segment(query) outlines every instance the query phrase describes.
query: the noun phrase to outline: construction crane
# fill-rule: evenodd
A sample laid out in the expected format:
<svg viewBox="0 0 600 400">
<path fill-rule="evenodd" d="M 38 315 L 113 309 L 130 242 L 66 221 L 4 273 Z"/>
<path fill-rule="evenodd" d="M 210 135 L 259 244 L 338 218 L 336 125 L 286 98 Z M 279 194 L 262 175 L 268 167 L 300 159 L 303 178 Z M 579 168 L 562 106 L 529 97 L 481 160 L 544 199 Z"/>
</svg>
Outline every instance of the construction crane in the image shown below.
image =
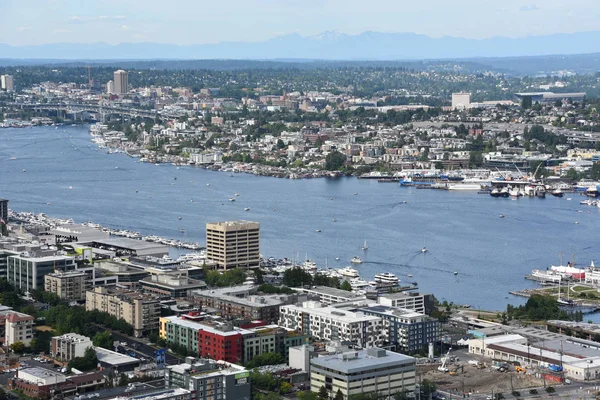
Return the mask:
<svg viewBox="0 0 600 400">
<path fill-rule="evenodd" d="M 445 357 L 441 358 L 442 364 L 438 367 L 438 371 L 445 373 L 449 372 L 449 370 L 446 365 L 449 359 L 449 355 L 452 348 L 449 348 L 449 349 Z"/>
</svg>

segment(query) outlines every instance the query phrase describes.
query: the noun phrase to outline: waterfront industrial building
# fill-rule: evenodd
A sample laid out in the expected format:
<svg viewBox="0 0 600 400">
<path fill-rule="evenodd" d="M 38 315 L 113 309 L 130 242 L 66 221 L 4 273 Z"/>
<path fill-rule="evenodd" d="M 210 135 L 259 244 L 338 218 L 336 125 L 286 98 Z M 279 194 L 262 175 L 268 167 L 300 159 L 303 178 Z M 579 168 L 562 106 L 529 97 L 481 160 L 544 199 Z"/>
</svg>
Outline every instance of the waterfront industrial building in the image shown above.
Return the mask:
<svg viewBox="0 0 600 400">
<path fill-rule="evenodd" d="M 355 395 L 376 394 L 380 397 L 391 398 L 396 394 L 406 391 L 413 392 L 416 386 L 416 360 L 411 357 L 396 353 L 390 352 L 380 348 L 370 348 L 368 349 L 343 353 L 314 358 L 310 359 L 310 379 L 311 391 L 317 393 L 324 387 L 328 392 L 331 399 L 340 391 L 344 400 L 348 399 Z"/>
<path fill-rule="evenodd" d="M 209 223 L 206 224 L 206 250 L 207 258 L 215 262 L 218 268 L 225 270 L 236 268 L 258 268 L 260 263 L 260 233 L 259 235 L 260 224 L 256 222 L 239 220 L 237 221 L 229 221 Z"/>
</svg>

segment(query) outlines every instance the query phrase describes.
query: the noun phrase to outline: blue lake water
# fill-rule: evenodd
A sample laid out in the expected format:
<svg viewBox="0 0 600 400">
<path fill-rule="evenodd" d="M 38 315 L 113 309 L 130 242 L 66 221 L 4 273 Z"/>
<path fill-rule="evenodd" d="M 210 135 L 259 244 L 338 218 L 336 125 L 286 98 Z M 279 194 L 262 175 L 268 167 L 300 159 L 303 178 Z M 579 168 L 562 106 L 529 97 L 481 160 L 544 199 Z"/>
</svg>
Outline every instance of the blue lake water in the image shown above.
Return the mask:
<svg viewBox="0 0 600 400">
<path fill-rule="evenodd" d="M 72 218 L 77 222 L 93 221 L 103 225 L 203 243 L 205 222 L 221 220 L 246 219 L 261 222 L 261 253 L 266 256 L 313 259 L 321 266 L 340 267 L 348 265 L 351 257 L 358 255 L 366 262 L 357 267 L 367 280 L 378 272 L 391 271 L 405 281 L 417 281 L 421 291 L 434 293 L 438 298 L 488 309 L 504 309 L 507 303 L 520 304 L 523 300 L 509 295 L 508 291 L 534 286 L 523 277 L 532 270 L 559 263 L 559 252 L 564 253 L 565 263 L 574 255 L 577 264 L 587 265 L 598 256 L 598 225 L 600 209 L 579 205 L 580 195 L 572 194 L 572 201 L 550 197 L 546 198 L 497 199 L 475 193 L 400 188 L 397 184 L 351 178 L 292 180 L 208 171 L 198 168 L 140 163 L 124 154 L 107 154 L 92 143 L 85 127 L 80 127 L 0 129 L 0 197 L 10 199 L 9 207 L 17 211 L 44 212 L 50 216 Z M 368 252 L 360 250 L 365 239 L 368 243 Z M 240 194 L 233 203 L 227 200 L 236 193 Z M 424 245 L 430 251 L 421 254 Z"/>
</svg>

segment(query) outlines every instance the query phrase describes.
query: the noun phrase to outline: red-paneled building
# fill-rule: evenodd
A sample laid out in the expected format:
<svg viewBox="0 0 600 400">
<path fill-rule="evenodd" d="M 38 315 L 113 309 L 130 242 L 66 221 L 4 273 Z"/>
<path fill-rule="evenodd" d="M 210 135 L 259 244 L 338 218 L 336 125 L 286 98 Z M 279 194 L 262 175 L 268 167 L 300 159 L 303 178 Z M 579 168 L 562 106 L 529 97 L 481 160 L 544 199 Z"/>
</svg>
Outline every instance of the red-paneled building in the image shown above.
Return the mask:
<svg viewBox="0 0 600 400">
<path fill-rule="evenodd" d="M 198 352 L 200 357 L 211 358 L 217 360 L 223 360 L 232 363 L 240 364 L 242 362 L 243 340 L 242 333 L 234 330 L 228 331 L 221 331 L 204 325 L 198 332 Z"/>
</svg>

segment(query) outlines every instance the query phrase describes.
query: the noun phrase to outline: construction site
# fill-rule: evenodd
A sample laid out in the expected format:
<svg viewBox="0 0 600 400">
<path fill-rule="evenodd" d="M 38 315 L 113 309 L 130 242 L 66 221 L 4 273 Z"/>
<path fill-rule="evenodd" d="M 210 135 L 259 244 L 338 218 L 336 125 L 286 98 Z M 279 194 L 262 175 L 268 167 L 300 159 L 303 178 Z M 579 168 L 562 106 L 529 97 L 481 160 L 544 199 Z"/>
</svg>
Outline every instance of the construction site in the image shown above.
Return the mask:
<svg viewBox="0 0 600 400">
<path fill-rule="evenodd" d="M 417 371 L 418 379 L 422 381 L 426 379 L 435 382 L 440 390 L 461 395 L 473 394 L 512 393 L 513 391 L 526 392 L 531 388 L 545 386 L 544 378 L 537 378 L 534 374 L 528 373 L 524 368 L 508 363 L 486 360 L 484 358 L 466 354 L 452 355 L 448 353 L 438 363 L 417 364 Z"/>
</svg>

